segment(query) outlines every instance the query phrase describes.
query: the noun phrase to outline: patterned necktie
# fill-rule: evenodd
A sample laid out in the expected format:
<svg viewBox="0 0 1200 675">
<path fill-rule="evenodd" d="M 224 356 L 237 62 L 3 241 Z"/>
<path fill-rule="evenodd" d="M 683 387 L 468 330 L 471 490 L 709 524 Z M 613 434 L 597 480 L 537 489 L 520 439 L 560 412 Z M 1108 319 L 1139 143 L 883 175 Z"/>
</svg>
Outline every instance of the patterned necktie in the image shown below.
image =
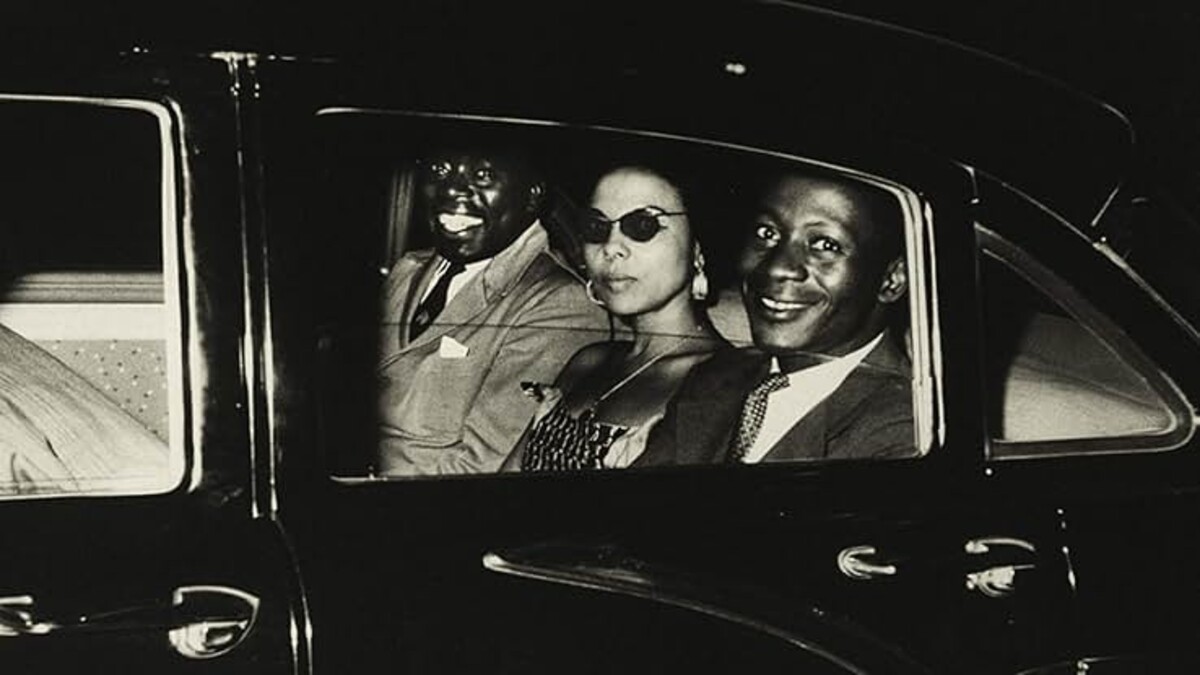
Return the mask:
<svg viewBox="0 0 1200 675">
<path fill-rule="evenodd" d="M 744 462 L 748 453 L 753 446 L 762 426 L 766 411 L 769 394 L 790 386 L 787 374 L 776 372 L 767 375 L 748 395 L 743 405 L 737 432 L 733 437 L 727 461 L 737 463 Z"/>
<path fill-rule="evenodd" d="M 409 333 L 409 342 L 414 341 L 429 327 L 444 308 L 451 280 L 466 269 L 462 262 L 451 262 L 448 267 L 418 307 L 411 321 Z"/>
</svg>

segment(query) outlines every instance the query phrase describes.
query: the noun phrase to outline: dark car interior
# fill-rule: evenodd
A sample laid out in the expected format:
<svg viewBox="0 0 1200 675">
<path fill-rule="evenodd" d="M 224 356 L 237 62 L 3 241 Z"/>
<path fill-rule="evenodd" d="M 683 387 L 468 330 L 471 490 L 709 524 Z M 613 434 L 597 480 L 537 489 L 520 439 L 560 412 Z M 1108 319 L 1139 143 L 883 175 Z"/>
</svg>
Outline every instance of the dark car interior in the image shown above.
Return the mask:
<svg viewBox="0 0 1200 675">
<path fill-rule="evenodd" d="M 95 106 L 68 106 L 44 102 L 19 102 L 0 105 L 0 176 L 0 219 L 4 220 L 0 256 L 0 323 L 27 337 L 81 375 L 165 441 L 168 433 L 166 322 L 162 268 L 161 139 L 153 117 L 142 112 Z"/>
<path fill-rule="evenodd" d="M 1076 440 L 1120 436 L 1152 436 L 1170 433 L 1179 424 L 1175 414 L 1139 372 L 1130 367 L 1108 344 L 1056 302 L 999 259 L 986 253 L 981 260 L 987 389 L 989 393 L 987 421 L 993 439 L 1009 443 Z"/>
</svg>

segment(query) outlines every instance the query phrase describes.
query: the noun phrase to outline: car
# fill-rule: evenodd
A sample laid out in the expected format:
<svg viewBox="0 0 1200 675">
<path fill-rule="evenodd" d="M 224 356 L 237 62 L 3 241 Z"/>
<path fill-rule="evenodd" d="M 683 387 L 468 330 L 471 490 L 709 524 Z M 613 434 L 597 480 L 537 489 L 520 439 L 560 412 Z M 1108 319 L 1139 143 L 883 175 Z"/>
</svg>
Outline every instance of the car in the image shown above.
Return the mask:
<svg viewBox="0 0 1200 675">
<path fill-rule="evenodd" d="M 30 429 L 20 377 L 3 370 L 5 483 L 0 484 L 0 525 L 10 541 L 0 564 L 0 661 L 17 672 L 124 671 L 254 673 L 433 672 L 691 672 L 717 669 L 833 673 L 1191 672 L 1196 667 L 1198 526 L 1199 281 L 1187 260 L 1200 231 L 1190 213 L 1159 196 L 1130 121 L 1116 109 L 1068 85 L 943 39 L 829 10 L 776 2 L 731 2 L 702 7 L 613 5 L 601 16 L 564 7 L 445 4 L 339 42 L 317 35 L 261 38 L 261 50 L 231 50 L 177 26 L 155 36 L 146 26 L 49 48 L 46 59 L 0 66 L 4 272 L 0 324 L 20 353 L 47 353 L 71 370 L 60 390 L 93 389 L 156 440 L 150 457 L 73 432 L 70 452 L 38 440 L 39 461 L 24 459 L 11 428 Z M 427 151 L 466 135 L 535 149 L 557 207 L 542 218 L 569 271 L 582 271 L 572 227 L 598 168 L 608 163 L 668 160 L 707 184 L 712 216 L 698 227 L 714 288 L 708 313 L 732 345 L 752 345 L 735 261 L 753 222 L 746 214 L 756 185 L 785 172 L 836 177 L 881 188 L 902 215 L 909 290 L 898 314 L 912 373 L 911 457 L 643 467 L 600 471 L 396 476 L 377 466 L 381 285 L 398 258 L 431 242 L 416 219 L 414 182 Z M 431 393 L 419 418 L 442 434 L 449 402 Z M 434 394 L 463 373 L 465 360 L 415 385 Z"/>
</svg>

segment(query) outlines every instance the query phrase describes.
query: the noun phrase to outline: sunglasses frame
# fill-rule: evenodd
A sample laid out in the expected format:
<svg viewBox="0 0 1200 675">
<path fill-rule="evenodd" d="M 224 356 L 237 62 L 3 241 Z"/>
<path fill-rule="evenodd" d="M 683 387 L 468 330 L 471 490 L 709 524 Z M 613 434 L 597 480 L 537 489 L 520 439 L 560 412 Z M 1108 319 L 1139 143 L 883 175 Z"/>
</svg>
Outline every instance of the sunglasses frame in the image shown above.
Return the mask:
<svg viewBox="0 0 1200 675">
<path fill-rule="evenodd" d="M 617 227 L 624 236 L 635 242 L 645 243 L 653 240 L 666 226 L 662 224 L 660 219 L 664 217 L 687 215 L 687 211 L 667 211 L 657 207 L 649 206 L 643 206 L 627 212 L 614 219 L 608 219 L 594 212 L 588 214 L 582 219 L 587 223 L 603 222 L 608 226 L 602 239 L 596 242 L 588 238 L 586 225 L 582 225 L 579 229 L 579 236 L 586 243 L 599 245 L 606 243 L 611 235 L 613 226 Z M 654 232 L 644 239 L 635 236 L 625 229 L 626 218 L 635 214 L 649 216 L 656 222 L 657 226 Z"/>
</svg>

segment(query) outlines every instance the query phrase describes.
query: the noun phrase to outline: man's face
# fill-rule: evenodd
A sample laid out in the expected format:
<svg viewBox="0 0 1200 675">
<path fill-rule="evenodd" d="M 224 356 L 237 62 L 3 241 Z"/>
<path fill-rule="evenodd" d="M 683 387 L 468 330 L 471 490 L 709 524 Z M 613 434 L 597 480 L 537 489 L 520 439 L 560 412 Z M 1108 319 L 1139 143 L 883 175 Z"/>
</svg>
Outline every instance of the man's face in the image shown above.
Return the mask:
<svg viewBox="0 0 1200 675">
<path fill-rule="evenodd" d="M 435 155 L 425 162 L 418 183 L 436 248 L 441 255 L 449 260 L 465 263 L 492 257 L 507 247 L 533 222 L 542 186 L 533 179 L 530 171 L 518 163 L 501 157 L 478 152 L 448 152 Z"/>
<path fill-rule="evenodd" d="M 843 355 L 869 342 L 884 326 L 884 303 L 893 301 L 904 291 L 883 283 L 891 261 L 863 196 L 863 188 L 828 180 L 791 176 L 778 180 L 759 201 L 752 234 L 740 257 L 739 270 L 743 278 L 743 298 L 749 317 L 754 344 L 775 355 L 800 352 Z"/>
</svg>

